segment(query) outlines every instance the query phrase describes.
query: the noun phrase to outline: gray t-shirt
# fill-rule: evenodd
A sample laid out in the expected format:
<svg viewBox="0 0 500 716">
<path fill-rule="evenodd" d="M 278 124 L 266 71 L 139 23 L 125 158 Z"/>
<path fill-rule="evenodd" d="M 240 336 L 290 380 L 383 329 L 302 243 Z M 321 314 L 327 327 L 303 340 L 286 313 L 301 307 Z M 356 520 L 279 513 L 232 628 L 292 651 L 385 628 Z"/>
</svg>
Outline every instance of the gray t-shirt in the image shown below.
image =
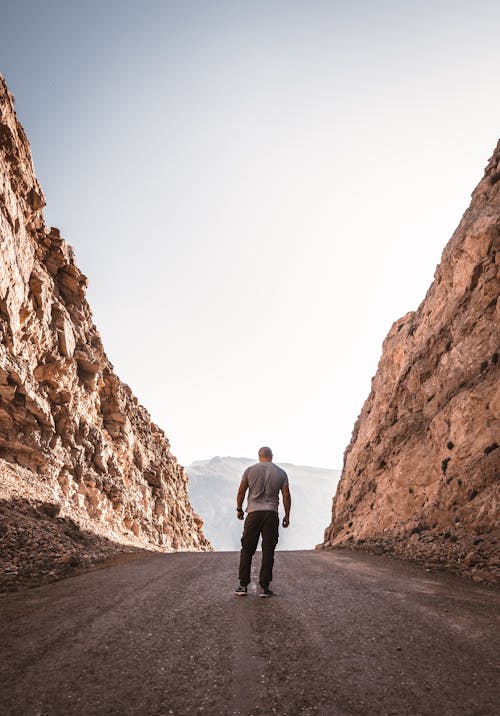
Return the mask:
<svg viewBox="0 0 500 716">
<path fill-rule="evenodd" d="M 282 487 L 288 484 L 288 477 L 285 471 L 271 462 L 259 462 L 246 469 L 242 477 L 242 482 L 248 486 L 249 490 L 248 496 L 247 513 L 259 510 L 270 510 L 278 512 L 279 500 L 279 493 Z"/>
</svg>

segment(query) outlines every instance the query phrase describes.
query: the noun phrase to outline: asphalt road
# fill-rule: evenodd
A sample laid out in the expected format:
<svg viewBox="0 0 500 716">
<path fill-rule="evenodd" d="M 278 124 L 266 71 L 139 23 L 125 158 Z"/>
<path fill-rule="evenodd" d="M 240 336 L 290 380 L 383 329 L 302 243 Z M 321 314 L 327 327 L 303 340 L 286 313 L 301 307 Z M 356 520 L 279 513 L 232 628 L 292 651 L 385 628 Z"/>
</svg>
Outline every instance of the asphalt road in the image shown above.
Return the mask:
<svg viewBox="0 0 500 716">
<path fill-rule="evenodd" d="M 326 716 L 375 715 L 487 716 L 500 713 L 499 666 L 498 591 L 452 575 L 429 573 L 417 566 L 383 557 L 341 551 L 333 552 L 278 552 L 273 587 L 277 596 L 260 600 L 253 584 L 248 597 L 233 596 L 237 563 L 236 553 L 152 555 L 29 590 L 0 597 L 0 712 L 3 716 L 120 714 L 237 716 L 321 714 Z"/>
</svg>

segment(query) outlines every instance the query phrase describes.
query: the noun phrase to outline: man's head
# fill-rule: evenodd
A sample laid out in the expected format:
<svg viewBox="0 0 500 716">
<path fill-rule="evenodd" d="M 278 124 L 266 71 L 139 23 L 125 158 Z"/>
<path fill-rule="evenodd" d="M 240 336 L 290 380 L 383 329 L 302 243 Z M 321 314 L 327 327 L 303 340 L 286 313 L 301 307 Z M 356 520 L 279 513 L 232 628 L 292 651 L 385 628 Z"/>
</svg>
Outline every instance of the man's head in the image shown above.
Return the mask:
<svg viewBox="0 0 500 716">
<path fill-rule="evenodd" d="M 259 462 L 271 462 L 273 458 L 273 454 L 270 448 L 268 447 L 261 447 L 258 452 Z"/>
</svg>

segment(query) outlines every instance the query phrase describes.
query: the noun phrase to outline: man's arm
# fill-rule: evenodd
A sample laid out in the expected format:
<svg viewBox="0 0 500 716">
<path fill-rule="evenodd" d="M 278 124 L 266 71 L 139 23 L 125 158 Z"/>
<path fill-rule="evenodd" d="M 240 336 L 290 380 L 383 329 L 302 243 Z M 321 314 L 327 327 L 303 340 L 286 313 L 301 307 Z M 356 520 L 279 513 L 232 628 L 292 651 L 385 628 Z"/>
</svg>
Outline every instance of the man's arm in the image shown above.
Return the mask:
<svg viewBox="0 0 500 716">
<path fill-rule="evenodd" d="M 283 485 L 281 489 L 285 514 L 283 521 L 283 527 L 287 528 L 290 523 L 291 496 L 288 484 Z"/>
<path fill-rule="evenodd" d="M 237 495 L 237 516 L 241 521 L 244 517 L 243 508 L 242 510 L 243 503 L 248 486 L 247 479 L 243 478 L 240 484 Z"/>
</svg>

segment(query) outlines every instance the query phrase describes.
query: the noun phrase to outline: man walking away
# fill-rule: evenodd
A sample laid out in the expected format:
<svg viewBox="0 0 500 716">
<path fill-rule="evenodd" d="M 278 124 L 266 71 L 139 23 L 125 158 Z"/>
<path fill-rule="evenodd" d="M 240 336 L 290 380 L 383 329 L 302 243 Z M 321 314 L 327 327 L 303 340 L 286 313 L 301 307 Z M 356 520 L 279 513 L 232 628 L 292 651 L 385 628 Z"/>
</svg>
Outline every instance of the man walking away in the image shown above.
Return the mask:
<svg viewBox="0 0 500 716">
<path fill-rule="evenodd" d="M 262 563 L 259 579 L 261 590 L 259 597 L 270 597 L 274 593 L 268 588 L 272 578 L 275 548 L 277 544 L 279 520 L 278 516 L 279 494 L 281 490 L 285 512 L 283 527 L 288 528 L 290 521 L 291 498 L 287 473 L 272 462 L 273 456 L 270 447 L 261 447 L 258 453 L 259 462 L 246 469 L 242 477 L 237 496 L 237 518 L 244 520 L 243 503 L 247 489 L 249 491 L 243 535 L 241 541 L 242 548 L 240 553 L 239 574 L 240 586 L 235 590 L 235 594 L 242 596 L 246 595 L 249 582 L 252 559 L 257 547 L 260 536 L 262 536 Z"/>
</svg>

